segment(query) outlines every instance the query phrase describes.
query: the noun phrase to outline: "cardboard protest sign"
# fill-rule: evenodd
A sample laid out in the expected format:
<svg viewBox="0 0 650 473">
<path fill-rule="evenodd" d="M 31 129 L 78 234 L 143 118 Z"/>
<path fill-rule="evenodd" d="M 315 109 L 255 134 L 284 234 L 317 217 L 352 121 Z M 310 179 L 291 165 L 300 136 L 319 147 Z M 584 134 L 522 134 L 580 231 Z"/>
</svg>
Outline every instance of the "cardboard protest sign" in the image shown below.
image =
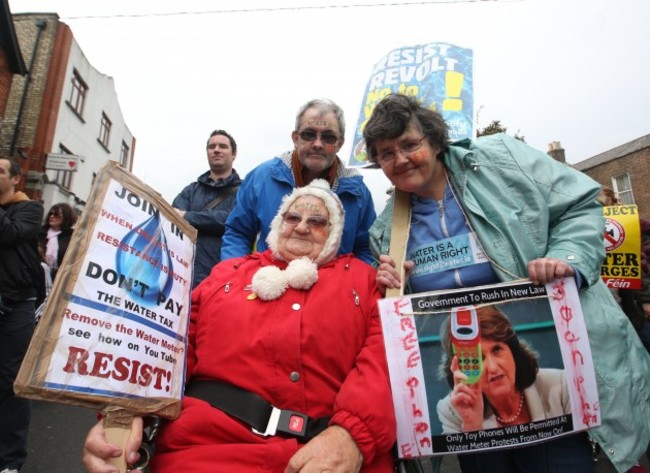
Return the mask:
<svg viewBox="0 0 650 473">
<path fill-rule="evenodd" d="M 606 258 L 601 268 L 601 277 L 608 287 L 624 289 L 641 289 L 641 236 L 638 209 L 636 205 L 607 206 L 603 207 L 603 214 L 606 219 L 604 234 L 604 242 L 606 253 Z"/>
<path fill-rule="evenodd" d="M 400 93 L 416 97 L 425 106 L 442 114 L 450 129 L 450 141 L 473 137 L 473 50 L 441 42 L 433 42 L 412 46 L 405 46 L 392 50 L 375 64 L 363 95 L 348 166 L 364 166 L 369 164 L 363 138 L 363 130 L 377 103 L 390 93 Z"/>
<path fill-rule="evenodd" d="M 154 191 L 114 162 L 110 162 L 99 171 L 86 207 L 74 231 L 69 247 L 15 383 L 16 393 L 23 397 L 74 404 L 98 409 L 121 408 L 133 414 L 154 414 L 172 418 L 180 413 L 183 388 L 193 260 L 196 230 L 183 219 Z"/>
<path fill-rule="evenodd" d="M 397 445 L 399 458 L 412 458 L 505 448 L 535 443 L 600 425 L 599 403 L 589 343 L 574 279 L 566 278 L 544 286 L 535 286 L 529 280 L 471 288 L 430 292 L 383 299 L 379 303 L 397 423 Z"/>
</svg>

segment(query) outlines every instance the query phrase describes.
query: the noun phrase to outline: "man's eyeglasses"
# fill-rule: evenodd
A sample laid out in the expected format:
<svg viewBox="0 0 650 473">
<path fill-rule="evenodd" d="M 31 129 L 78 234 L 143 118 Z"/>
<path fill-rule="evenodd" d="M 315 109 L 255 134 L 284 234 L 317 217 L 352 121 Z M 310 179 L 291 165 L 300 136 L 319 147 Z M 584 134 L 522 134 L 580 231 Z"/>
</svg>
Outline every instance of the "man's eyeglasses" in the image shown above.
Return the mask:
<svg viewBox="0 0 650 473">
<path fill-rule="evenodd" d="M 379 164 L 386 164 L 390 162 L 395 159 L 397 153 L 399 152 L 402 156 L 407 157 L 419 150 L 422 146 L 424 140 L 428 137 L 424 136 L 417 140 L 406 140 L 398 144 L 397 148 L 392 149 L 379 154 L 376 158 Z"/>
<path fill-rule="evenodd" d="M 321 141 L 325 144 L 332 145 L 338 142 L 339 138 L 338 136 L 332 133 L 319 133 L 314 131 L 306 130 L 298 133 L 299 138 L 306 142 L 311 142 L 315 141 L 320 134 Z"/>
<path fill-rule="evenodd" d="M 322 229 L 330 224 L 329 220 L 324 217 L 318 216 L 314 216 L 304 217 L 298 213 L 290 212 L 285 212 L 282 216 L 284 222 L 290 225 L 295 226 L 301 223 L 304 219 L 309 227 L 315 229 Z"/>
</svg>

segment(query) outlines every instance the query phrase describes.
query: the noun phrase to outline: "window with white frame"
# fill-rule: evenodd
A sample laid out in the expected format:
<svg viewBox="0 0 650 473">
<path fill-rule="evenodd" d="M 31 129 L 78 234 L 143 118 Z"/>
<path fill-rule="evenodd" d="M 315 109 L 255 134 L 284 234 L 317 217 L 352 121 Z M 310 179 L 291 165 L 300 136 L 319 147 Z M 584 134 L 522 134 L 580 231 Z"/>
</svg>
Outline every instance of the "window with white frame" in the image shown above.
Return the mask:
<svg viewBox="0 0 650 473">
<path fill-rule="evenodd" d="M 111 120 L 108 117 L 103 111 L 100 126 L 100 131 L 98 141 L 102 144 L 104 148 L 108 150 L 109 148 L 110 133 L 112 124 Z"/>
<path fill-rule="evenodd" d="M 618 195 L 620 203 L 623 205 L 630 204 L 634 204 L 634 199 L 630 176 L 629 173 L 625 173 L 625 174 L 613 177 L 612 182 L 613 191 Z"/>
</svg>

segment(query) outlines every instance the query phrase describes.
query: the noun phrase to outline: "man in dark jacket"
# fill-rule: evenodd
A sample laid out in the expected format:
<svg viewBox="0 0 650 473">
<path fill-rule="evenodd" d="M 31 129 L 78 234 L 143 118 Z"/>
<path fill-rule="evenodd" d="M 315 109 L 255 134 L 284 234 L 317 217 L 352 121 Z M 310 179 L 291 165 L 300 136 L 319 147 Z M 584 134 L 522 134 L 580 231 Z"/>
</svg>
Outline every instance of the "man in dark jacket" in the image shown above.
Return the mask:
<svg viewBox="0 0 650 473">
<path fill-rule="evenodd" d="M 207 156 L 210 169 L 198 177 L 197 181 L 185 187 L 179 195 L 173 201 L 172 205 L 198 232 L 194 265 L 193 288 L 201 282 L 209 274 L 212 267 L 220 261 L 222 237 L 225 229 L 225 222 L 236 201 L 236 193 L 241 180 L 232 166 L 237 153 L 237 147 L 234 138 L 223 130 L 216 130 L 211 133 L 206 146 Z"/>
<path fill-rule="evenodd" d="M 14 381 L 27 349 L 34 329 L 34 312 L 37 299 L 42 297 L 41 291 L 44 286 L 43 272 L 37 250 L 37 241 L 44 210 L 42 204 L 31 200 L 22 192 L 15 190 L 21 176 L 20 164 L 11 159 L 0 157 L 0 365 L 0 471 L 19 471 L 26 460 L 27 454 L 26 446 L 30 416 L 30 404 L 28 400 L 17 398 L 13 390 Z"/>
</svg>

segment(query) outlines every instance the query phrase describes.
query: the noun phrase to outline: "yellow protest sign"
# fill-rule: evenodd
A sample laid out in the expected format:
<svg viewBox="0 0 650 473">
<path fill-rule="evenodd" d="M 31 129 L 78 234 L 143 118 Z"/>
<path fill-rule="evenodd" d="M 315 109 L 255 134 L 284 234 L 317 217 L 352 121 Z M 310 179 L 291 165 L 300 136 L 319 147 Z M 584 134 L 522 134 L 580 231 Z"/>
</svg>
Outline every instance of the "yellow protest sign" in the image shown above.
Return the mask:
<svg viewBox="0 0 650 473">
<path fill-rule="evenodd" d="M 601 277 L 609 288 L 636 289 L 641 289 L 641 266 L 640 251 L 641 247 L 640 232 L 640 224 L 637 205 L 620 205 L 603 207 L 603 214 L 606 220 L 604 234 L 604 242 L 606 253 L 606 257 L 601 269 Z"/>
</svg>

